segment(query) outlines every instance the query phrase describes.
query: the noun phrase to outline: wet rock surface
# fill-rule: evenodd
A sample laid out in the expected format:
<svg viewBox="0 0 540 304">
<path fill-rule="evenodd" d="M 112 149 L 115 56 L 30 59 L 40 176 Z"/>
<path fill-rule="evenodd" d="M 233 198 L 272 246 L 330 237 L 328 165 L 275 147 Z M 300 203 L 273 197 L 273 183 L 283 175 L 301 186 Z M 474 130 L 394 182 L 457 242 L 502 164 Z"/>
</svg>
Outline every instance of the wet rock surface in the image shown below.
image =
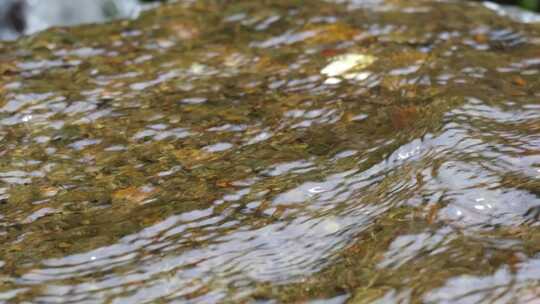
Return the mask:
<svg viewBox="0 0 540 304">
<path fill-rule="evenodd" d="M 301 1 L 186 1 L 145 12 L 140 18 L 107 24 L 54 29 L 0 45 L 0 303 L 251 302 L 297 302 L 326 299 L 338 303 L 402 302 L 453 303 L 516 303 L 536 300 L 540 292 L 540 135 L 539 24 L 519 22 L 481 4 L 426 1 L 314 1 L 308 6 Z"/>
<path fill-rule="evenodd" d="M 25 34 L 31 34 L 56 26 L 69 26 L 92 23 L 102 23 L 110 20 L 126 18 L 133 18 L 137 17 L 144 6 L 137 0 L 49 0 L 45 1 L 35 0 L 2 0 L 0 3 L 0 40 L 13 40 Z"/>
</svg>

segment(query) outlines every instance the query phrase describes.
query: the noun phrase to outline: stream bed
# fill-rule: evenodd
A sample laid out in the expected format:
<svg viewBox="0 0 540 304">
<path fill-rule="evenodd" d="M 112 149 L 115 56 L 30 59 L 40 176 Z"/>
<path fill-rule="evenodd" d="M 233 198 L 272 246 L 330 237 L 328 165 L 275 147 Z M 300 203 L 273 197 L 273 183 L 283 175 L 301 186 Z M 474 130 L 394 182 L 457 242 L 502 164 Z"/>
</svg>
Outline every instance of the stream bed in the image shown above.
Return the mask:
<svg viewBox="0 0 540 304">
<path fill-rule="evenodd" d="M 322 0 L 222 1 L 205 0 L 172 2 L 144 12 L 137 19 L 69 27 L 57 27 L 0 45 L 0 303 L 540 303 L 540 24 L 518 18 L 490 5 L 455 1 L 355 0 Z"/>
</svg>

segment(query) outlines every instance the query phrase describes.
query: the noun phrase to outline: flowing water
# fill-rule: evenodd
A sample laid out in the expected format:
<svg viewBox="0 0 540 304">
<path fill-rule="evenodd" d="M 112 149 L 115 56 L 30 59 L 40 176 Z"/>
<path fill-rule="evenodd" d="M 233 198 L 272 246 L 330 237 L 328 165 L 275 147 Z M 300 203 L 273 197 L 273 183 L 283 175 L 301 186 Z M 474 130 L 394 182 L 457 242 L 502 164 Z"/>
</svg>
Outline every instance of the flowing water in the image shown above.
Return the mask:
<svg viewBox="0 0 540 304">
<path fill-rule="evenodd" d="M 479 3 L 389 0 L 293 1 L 180 1 L 143 13 L 138 19 L 69 28 L 56 28 L 0 46 L 0 303 L 267 303 L 290 302 L 337 303 L 539 303 L 540 289 L 540 25 L 511 18 Z"/>
</svg>

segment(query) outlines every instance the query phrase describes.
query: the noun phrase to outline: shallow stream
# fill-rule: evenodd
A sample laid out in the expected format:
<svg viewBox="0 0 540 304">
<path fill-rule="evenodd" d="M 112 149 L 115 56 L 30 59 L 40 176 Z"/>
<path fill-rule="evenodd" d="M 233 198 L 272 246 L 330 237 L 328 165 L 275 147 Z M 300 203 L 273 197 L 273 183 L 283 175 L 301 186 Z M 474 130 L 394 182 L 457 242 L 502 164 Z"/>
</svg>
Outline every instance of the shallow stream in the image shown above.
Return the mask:
<svg viewBox="0 0 540 304">
<path fill-rule="evenodd" d="M 143 13 L 138 19 L 50 30 L 0 45 L 0 303 L 304 303 L 538 303 L 540 292 L 540 24 L 528 23 L 481 4 L 447 1 L 312 0 L 232 1 L 204 1 L 171 3 Z"/>
</svg>

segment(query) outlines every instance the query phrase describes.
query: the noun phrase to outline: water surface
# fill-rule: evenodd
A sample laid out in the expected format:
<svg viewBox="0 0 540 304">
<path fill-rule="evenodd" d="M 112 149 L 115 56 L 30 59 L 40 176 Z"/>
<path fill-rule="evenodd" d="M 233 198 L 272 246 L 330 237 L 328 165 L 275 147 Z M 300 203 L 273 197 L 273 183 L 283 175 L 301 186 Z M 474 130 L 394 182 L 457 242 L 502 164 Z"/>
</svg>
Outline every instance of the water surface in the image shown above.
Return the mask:
<svg viewBox="0 0 540 304">
<path fill-rule="evenodd" d="M 71 28 L 56 28 L 0 46 L 0 303 L 157 303 L 274 302 L 385 303 L 534 303 L 540 295 L 540 92 L 540 26 L 511 19 L 481 4 L 422 1 L 311 1 L 269 1 L 181 1 L 144 13 L 139 19 Z"/>
</svg>

